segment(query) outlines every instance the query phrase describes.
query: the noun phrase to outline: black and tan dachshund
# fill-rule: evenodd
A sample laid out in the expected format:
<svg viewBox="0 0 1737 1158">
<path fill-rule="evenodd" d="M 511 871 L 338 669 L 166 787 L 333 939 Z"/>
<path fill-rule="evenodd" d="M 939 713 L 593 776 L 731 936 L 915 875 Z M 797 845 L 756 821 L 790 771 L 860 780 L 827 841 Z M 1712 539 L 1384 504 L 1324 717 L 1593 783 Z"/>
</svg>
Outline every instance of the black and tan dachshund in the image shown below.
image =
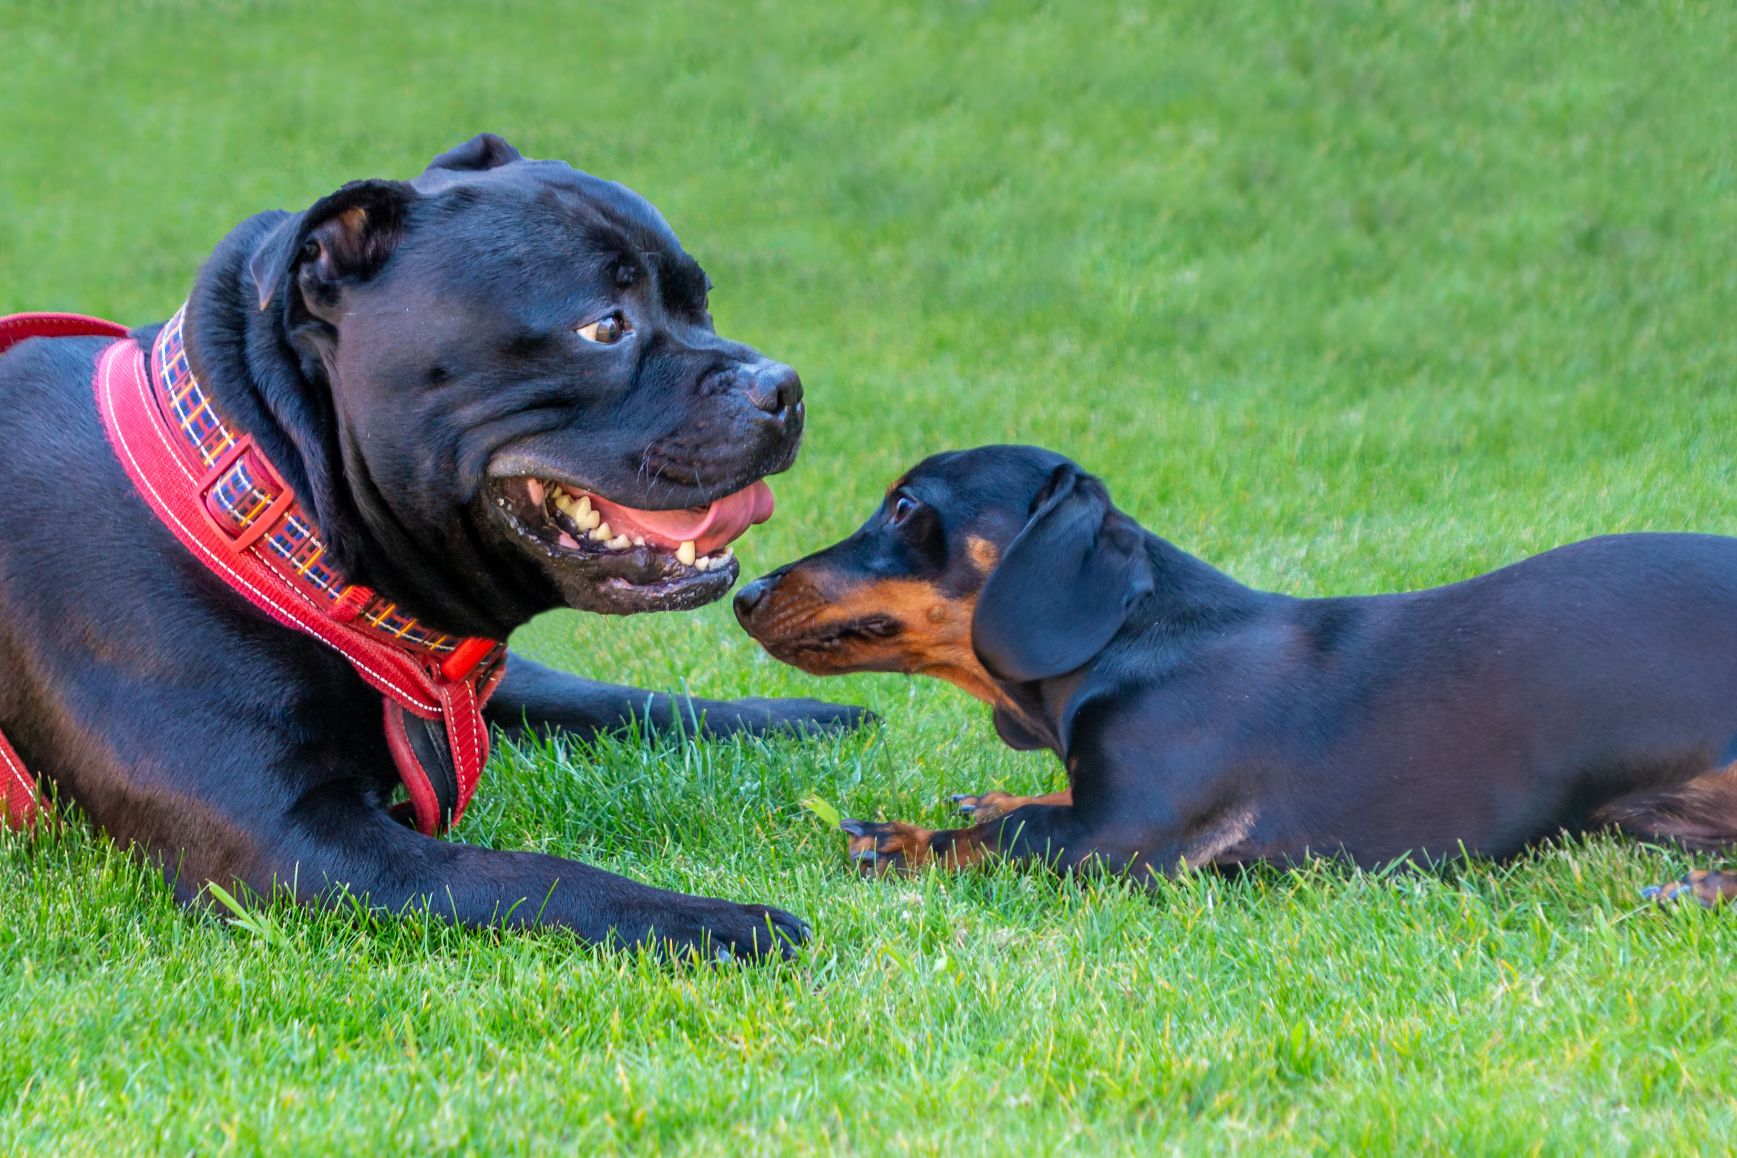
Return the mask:
<svg viewBox="0 0 1737 1158">
<path fill-rule="evenodd" d="M 1188 866 L 1286 865 L 1317 854 L 1368 866 L 1469 854 L 1501 859 L 1553 834 L 1609 828 L 1706 851 L 1737 843 L 1737 539 L 1693 534 L 1632 534 L 1587 540 L 1451 586 L 1393 595 L 1304 599 L 1253 590 L 1146 530 L 1114 506 L 1102 483 L 1059 454 L 1031 447 L 995 446 L 930 457 L 895 484 L 873 518 L 847 540 L 752 582 L 734 600 L 738 619 L 773 656 L 813 673 L 888 671 L 938 675 L 992 705 L 998 734 L 1014 748 L 1050 748 L 1065 762 L 1070 788 L 1034 799 L 997 793 L 956 798 L 972 826 L 936 832 L 908 824 L 845 821 L 853 856 L 868 873 L 932 863 L 962 867 L 995 855 L 1149 875 Z M 1705 871 L 1659 892 L 1737 899 L 1737 876 Z"/>
</svg>

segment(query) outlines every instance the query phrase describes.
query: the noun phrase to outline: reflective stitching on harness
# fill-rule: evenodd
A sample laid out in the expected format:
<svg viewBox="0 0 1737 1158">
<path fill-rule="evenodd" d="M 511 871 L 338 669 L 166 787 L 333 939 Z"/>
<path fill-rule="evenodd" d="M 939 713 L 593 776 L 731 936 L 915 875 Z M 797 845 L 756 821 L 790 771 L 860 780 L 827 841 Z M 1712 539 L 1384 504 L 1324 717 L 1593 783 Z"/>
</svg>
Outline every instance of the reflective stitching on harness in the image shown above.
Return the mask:
<svg viewBox="0 0 1737 1158">
<path fill-rule="evenodd" d="M 486 761 L 486 736 L 479 734 L 480 711 L 468 686 L 460 685 L 454 689 L 454 696 L 463 696 L 466 702 L 461 713 L 466 719 L 469 742 L 470 759 L 463 763 L 456 763 L 455 771 L 460 781 L 460 796 L 462 800 L 471 794 L 480 778 L 483 765 Z M 467 763 L 475 772 L 468 790 L 463 782 L 465 778 L 464 768 Z M 450 731 L 451 723 L 449 715 L 447 722 Z"/>
<path fill-rule="evenodd" d="M 36 782 L 16 760 L 9 743 L 0 734 L 0 760 L 17 784 L 29 798 L 34 798 L 37 790 Z M 6 794 L 0 794 L 1 799 Z"/>
</svg>

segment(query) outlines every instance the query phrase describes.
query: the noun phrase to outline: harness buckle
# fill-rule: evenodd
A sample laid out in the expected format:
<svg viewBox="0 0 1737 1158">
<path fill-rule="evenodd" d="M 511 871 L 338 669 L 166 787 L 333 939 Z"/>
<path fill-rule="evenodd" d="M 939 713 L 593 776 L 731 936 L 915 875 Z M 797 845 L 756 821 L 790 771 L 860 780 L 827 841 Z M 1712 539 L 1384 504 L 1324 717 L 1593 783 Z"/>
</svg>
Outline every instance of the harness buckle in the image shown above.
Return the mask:
<svg viewBox="0 0 1737 1158">
<path fill-rule="evenodd" d="M 498 645 L 495 640 L 478 637 L 465 639 L 446 658 L 439 669 L 441 675 L 447 682 L 456 683 L 469 677 L 483 660 L 489 657 Z"/>
<path fill-rule="evenodd" d="M 201 478 L 197 490 L 199 510 L 209 526 L 218 532 L 233 553 L 242 554 L 264 536 L 295 503 L 295 493 L 277 473 L 263 453 L 258 451 L 251 435 L 241 435 L 222 453 Z M 270 497 L 265 508 L 251 515 L 246 526 L 238 533 L 233 525 L 225 522 L 213 508 L 223 509 L 222 500 L 213 498 L 213 493 L 226 477 L 245 458 L 250 488 Z"/>
</svg>

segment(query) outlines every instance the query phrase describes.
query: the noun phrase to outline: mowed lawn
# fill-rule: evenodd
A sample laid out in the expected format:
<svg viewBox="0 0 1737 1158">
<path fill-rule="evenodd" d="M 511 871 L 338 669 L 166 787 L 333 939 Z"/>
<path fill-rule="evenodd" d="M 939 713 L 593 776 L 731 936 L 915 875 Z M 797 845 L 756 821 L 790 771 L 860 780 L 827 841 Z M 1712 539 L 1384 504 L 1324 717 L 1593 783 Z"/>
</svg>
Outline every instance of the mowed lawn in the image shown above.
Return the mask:
<svg viewBox="0 0 1737 1158">
<path fill-rule="evenodd" d="M 930 451 L 995 441 L 1040 442 L 1078 457 L 1144 524 L 1251 583 L 1299 594 L 1387 591 L 1451 581 L 1596 532 L 1737 527 L 1737 10 L 1726 4 L 1079 4 L 421 6 L 6 3 L 0 17 L 0 309 L 77 309 L 142 322 L 168 316 L 218 237 L 251 211 L 303 206 L 350 177 L 415 174 L 431 155 L 482 129 L 641 189 L 711 271 L 718 327 L 798 365 L 810 393 L 810 434 L 772 520 L 738 545 L 754 575 L 858 526 L 896 473 Z M 1647 910 L 1636 893 L 1693 858 L 1601 839 L 1439 874 L 1312 871 L 1182 879 L 1147 893 L 1019 871 L 865 884 L 844 866 L 841 838 L 799 804 L 814 794 L 851 814 L 943 822 L 949 791 L 1057 785 L 1053 760 L 1001 748 L 981 707 L 945 685 L 890 676 L 813 680 L 765 658 L 719 604 L 694 614 L 620 621 L 552 613 L 514 640 L 529 654 L 618 680 L 709 695 L 807 694 L 873 705 L 883 726 L 826 742 L 586 745 L 500 753 L 458 839 L 568 854 L 666 886 L 783 904 L 813 922 L 814 943 L 787 967 L 681 969 L 595 952 L 564 937 L 455 932 L 436 923 L 263 907 L 241 923 L 177 909 L 161 879 L 90 835 L 0 839 L 0 1153 L 753 1150 L 963 1152 L 1723 1150 L 1737 1134 L 1737 914 Z"/>
</svg>

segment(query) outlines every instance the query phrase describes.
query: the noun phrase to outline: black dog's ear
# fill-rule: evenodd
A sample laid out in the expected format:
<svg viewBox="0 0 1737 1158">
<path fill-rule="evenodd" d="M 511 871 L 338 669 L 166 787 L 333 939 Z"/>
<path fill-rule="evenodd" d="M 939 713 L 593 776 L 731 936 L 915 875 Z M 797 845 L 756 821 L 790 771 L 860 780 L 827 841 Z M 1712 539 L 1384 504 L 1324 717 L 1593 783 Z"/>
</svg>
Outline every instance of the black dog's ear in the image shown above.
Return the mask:
<svg viewBox="0 0 1737 1158">
<path fill-rule="evenodd" d="M 1153 571 L 1145 549 L 1145 534 L 1135 522 L 1114 508 L 1102 483 L 1070 464 L 1057 469 L 1035 502 L 1031 517 L 983 586 L 973 615 L 972 640 L 976 656 L 993 677 L 1012 682 L 1025 682 L 1053 677 L 1081 667 L 1102 649 L 1122 626 L 1134 602 L 1154 589 Z"/>
<path fill-rule="evenodd" d="M 435 157 L 427 168 L 463 171 L 478 171 L 492 169 L 523 158 L 518 150 L 498 135 L 491 133 L 483 133 Z"/>
<path fill-rule="evenodd" d="M 259 295 L 259 309 L 264 310 L 295 281 L 311 305 L 331 303 L 341 283 L 366 280 L 379 271 L 401 238 L 406 208 L 415 194 L 409 183 L 383 180 L 352 181 L 303 212 L 285 219 L 270 232 L 251 257 L 249 269 Z"/>
</svg>

